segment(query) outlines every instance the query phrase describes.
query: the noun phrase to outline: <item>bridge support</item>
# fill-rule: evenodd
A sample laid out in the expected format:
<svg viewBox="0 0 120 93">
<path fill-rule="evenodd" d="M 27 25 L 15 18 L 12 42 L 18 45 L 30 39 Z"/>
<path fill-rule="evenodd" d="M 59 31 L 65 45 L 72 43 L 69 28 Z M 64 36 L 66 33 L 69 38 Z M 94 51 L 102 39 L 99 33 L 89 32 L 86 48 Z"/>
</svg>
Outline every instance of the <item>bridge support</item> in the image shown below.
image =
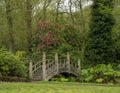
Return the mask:
<svg viewBox="0 0 120 93">
<path fill-rule="evenodd" d="M 59 63 L 58 58 L 58 54 L 56 52 L 55 57 L 56 70 L 57 70 L 56 73 L 56 75 L 59 71 Z"/>
<path fill-rule="evenodd" d="M 32 71 L 32 61 L 30 61 L 29 64 L 29 79 L 32 79 L 33 76 Z"/>
<path fill-rule="evenodd" d="M 69 74 L 70 71 L 70 55 L 71 54 L 67 53 L 67 58 L 66 63 L 68 71 Z"/>
<path fill-rule="evenodd" d="M 46 54 L 47 53 L 43 52 L 43 57 L 42 70 L 42 74 L 43 80 L 46 80 Z"/>
<path fill-rule="evenodd" d="M 79 73 L 81 70 L 81 66 L 80 59 L 78 59 L 78 69 Z"/>
</svg>

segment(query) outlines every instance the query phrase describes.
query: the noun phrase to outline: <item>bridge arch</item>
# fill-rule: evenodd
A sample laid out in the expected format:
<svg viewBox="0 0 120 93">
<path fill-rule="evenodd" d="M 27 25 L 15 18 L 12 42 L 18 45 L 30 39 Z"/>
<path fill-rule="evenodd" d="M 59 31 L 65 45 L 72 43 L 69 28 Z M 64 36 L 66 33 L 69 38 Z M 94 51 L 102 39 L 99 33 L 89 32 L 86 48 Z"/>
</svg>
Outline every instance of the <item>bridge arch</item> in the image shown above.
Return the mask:
<svg viewBox="0 0 120 93">
<path fill-rule="evenodd" d="M 59 59 L 58 56 L 57 52 L 55 55 L 55 59 L 46 59 L 46 54 L 44 51 L 43 55 L 43 59 L 35 64 L 33 64 L 31 60 L 29 63 L 29 78 L 32 80 L 48 80 L 52 78 L 53 77 L 58 74 L 66 72 L 64 73 L 70 73 L 76 76 L 78 76 L 80 72 L 81 66 L 80 67 L 81 63 L 80 65 L 80 60 L 79 58 L 77 63 L 73 62 L 70 61 L 70 57 L 69 53 L 67 53 L 66 58 L 67 59 Z"/>
</svg>

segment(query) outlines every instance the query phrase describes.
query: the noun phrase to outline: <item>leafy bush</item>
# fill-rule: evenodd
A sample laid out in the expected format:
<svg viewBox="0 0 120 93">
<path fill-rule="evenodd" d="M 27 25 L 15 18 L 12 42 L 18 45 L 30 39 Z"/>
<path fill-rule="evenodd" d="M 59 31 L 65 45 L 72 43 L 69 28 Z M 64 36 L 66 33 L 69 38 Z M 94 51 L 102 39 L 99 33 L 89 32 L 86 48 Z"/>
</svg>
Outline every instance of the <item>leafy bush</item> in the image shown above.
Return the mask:
<svg viewBox="0 0 120 93">
<path fill-rule="evenodd" d="M 68 82 L 69 80 L 67 78 L 63 77 L 59 78 L 52 78 L 51 81 L 55 81 L 64 82 Z"/>
<path fill-rule="evenodd" d="M 68 78 L 63 77 L 57 78 L 53 78 L 49 81 L 53 81 L 64 82 L 79 82 L 79 79 L 75 77 L 72 77 L 72 76 Z"/>
<path fill-rule="evenodd" d="M 68 82 L 68 79 L 63 77 L 59 78 L 60 82 Z"/>
<path fill-rule="evenodd" d="M 90 68 L 84 69 L 82 70 L 81 77 L 81 81 L 85 82 L 89 82 L 102 83 L 116 83 L 120 81 L 120 70 L 119 66 L 115 66 L 114 68 L 114 66 L 110 64 L 106 65 L 104 64 L 97 64 L 99 65 Z"/>
<path fill-rule="evenodd" d="M 19 57 L 12 54 L 6 51 L 8 50 L 4 49 L 0 49 L 0 76 L 2 77 L 3 76 L 7 76 L 5 77 L 10 76 L 25 77 L 25 72 L 26 68 L 24 63 L 21 61 L 20 61 Z"/>
<path fill-rule="evenodd" d="M 68 81 L 71 82 L 75 82 L 76 80 L 76 78 L 71 76 L 71 77 L 68 78 Z"/>
<path fill-rule="evenodd" d="M 26 61 L 26 52 L 24 51 L 17 51 L 15 55 L 19 57 L 20 60 L 25 61 Z"/>
<path fill-rule="evenodd" d="M 53 78 L 49 81 L 59 81 L 59 78 Z"/>
</svg>

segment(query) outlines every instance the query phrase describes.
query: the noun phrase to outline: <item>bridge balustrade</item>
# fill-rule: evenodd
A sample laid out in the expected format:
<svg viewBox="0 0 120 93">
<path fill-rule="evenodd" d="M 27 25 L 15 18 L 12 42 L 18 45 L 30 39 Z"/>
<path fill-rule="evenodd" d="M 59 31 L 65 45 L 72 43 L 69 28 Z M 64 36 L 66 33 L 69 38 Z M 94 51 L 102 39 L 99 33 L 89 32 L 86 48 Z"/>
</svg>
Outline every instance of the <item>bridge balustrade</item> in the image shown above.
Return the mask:
<svg viewBox="0 0 120 93">
<path fill-rule="evenodd" d="M 81 70 L 80 63 L 80 59 L 78 59 L 78 62 L 74 63 L 76 62 L 72 62 L 70 61 L 70 57 L 69 53 L 67 54 L 66 59 L 59 59 L 58 56 L 57 52 L 55 55 L 55 59 L 46 59 L 46 54 L 44 51 L 43 56 L 43 60 L 38 62 L 34 64 L 33 64 L 31 60 L 29 63 L 29 78 L 32 80 L 48 80 L 58 74 L 66 72 L 66 73 L 70 73 L 76 75 L 74 76 L 78 76 L 80 73 L 80 68 Z"/>
</svg>

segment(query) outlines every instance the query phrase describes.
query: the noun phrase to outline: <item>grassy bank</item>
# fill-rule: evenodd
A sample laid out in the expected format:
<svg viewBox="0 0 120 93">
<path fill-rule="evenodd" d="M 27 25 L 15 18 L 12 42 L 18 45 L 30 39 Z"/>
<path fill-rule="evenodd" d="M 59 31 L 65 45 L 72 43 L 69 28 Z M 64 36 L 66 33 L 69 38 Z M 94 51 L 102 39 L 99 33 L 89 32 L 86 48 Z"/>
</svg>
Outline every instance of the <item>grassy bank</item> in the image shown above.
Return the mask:
<svg viewBox="0 0 120 93">
<path fill-rule="evenodd" d="M 120 93 L 120 86 L 108 85 L 94 85 L 88 84 L 72 83 L 63 83 L 59 82 L 61 83 L 53 82 L 37 82 L 35 83 L 0 83 L 0 93 Z"/>
</svg>

